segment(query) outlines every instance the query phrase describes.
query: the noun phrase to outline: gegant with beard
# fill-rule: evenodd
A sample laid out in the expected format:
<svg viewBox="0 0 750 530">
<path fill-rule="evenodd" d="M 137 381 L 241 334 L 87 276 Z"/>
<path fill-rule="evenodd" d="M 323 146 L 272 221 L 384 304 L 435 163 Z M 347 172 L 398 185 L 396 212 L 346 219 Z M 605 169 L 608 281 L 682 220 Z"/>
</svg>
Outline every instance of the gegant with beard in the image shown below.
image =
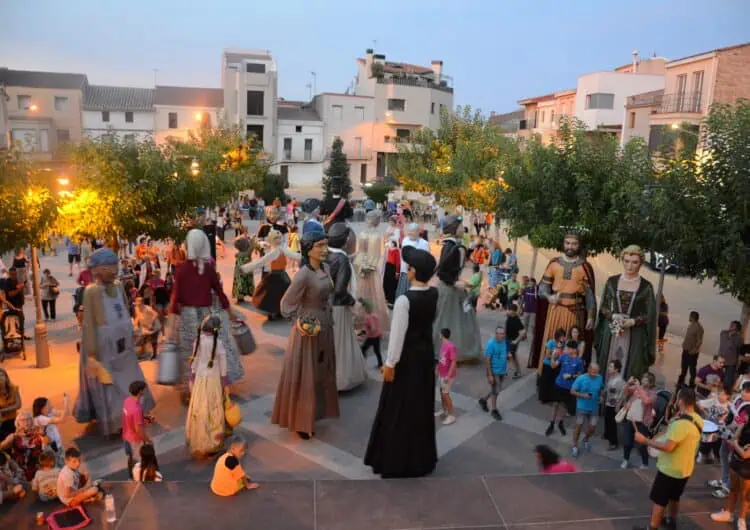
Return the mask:
<svg viewBox="0 0 750 530">
<path fill-rule="evenodd" d="M 576 233 L 569 233 L 564 236 L 563 255 L 551 260 L 547 266 L 539 286 L 538 296 L 539 300 L 536 317 L 536 330 L 528 367 L 540 366 L 541 355 L 548 340 L 554 337 L 555 331 L 559 329 L 569 331 L 573 325 L 585 330 L 584 336 L 592 335 L 596 312 L 595 287 L 593 269 L 581 254 L 581 236 Z M 585 339 L 587 349 L 583 356 L 586 363 L 590 359 L 591 351 L 592 337 Z"/>
</svg>

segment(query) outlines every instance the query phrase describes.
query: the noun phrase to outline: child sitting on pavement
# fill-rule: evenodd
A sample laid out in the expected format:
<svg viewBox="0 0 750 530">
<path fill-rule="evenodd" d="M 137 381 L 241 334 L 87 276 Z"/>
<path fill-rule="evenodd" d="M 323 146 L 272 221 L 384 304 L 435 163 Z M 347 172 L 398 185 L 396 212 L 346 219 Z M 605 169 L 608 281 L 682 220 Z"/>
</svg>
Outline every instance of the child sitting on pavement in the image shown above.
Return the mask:
<svg viewBox="0 0 750 530">
<path fill-rule="evenodd" d="M 19 466 L 9 457 L 7 453 L 0 451 L 0 504 L 6 500 L 20 500 L 24 498 L 26 494 L 22 479 L 23 473 Z"/>
<path fill-rule="evenodd" d="M 104 494 L 97 481 L 90 485 L 90 477 L 81 464 L 81 454 L 79 450 L 71 447 L 65 451 L 65 465 L 59 473 L 57 481 L 57 495 L 62 504 L 69 507 L 74 507 L 79 505 L 84 502 L 94 502 L 102 499 Z"/>
<path fill-rule="evenodd" d="M 259 484 L 251 482 L 250 478 L 245 473 L 240 462 L 246 451 L 247 447 L 247 442 L 242 436 L 234 435 L 229 441 L 229 446 L 228 451 L 217 460 L 210 486 L 212 492 L 219 496 L 232 496 L 244 489 L 253 490 L 259 488 Z"/>
<path fill-rule="evenodd" d="M 33 491 L 37 492 L 40 500 L 45 502 L 53 500 L 57 498 L 57 482 L 61 469 L 56 466 L 56 454 L 50 450 L 46 450 L 39 458 L 39 467 L 31 483 L 31 487 Z"/>
</svg>

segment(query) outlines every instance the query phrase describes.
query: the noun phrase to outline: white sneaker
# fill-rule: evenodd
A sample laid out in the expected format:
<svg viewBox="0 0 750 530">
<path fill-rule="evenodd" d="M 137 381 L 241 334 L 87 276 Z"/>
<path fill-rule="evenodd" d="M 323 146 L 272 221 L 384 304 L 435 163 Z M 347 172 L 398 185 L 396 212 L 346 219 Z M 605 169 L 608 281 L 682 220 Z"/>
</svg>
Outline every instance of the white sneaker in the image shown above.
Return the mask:
<svg viewBox="0 0 750 530">
<path fill-rule="evenodd" d="M 734 519 L 732 513 L 724 509 L 718 512 L 709 514 L 711 519 L 716 522 L 720 522 L 731 523 Z"/>
<path fill-rule="evenodd" d="M 446 416 L 442 423 L 444 425 L 450 425 L 456 422 L 456 417 L 452 415 L 447 415 L 449 416 Z"/>
<path fill-rule="evenodd" d="M 446 414 L 445 411 L 441 410 L 440 411 L 436 411 L 434 414 L 435 417 L 445 417 Z"/>
<path fill-rule="evenodd" d="M 629 463 L 627 460 L 623 460 L 620 466 L 621 469 L 627 469 L 629 465 Z"/>
<path fill-rule="evenodd" d="M 697 456 L 696 461 L 697 464 L 701 464 L 703 460 L 703 456 L 700 452 Z"/>
</svg>

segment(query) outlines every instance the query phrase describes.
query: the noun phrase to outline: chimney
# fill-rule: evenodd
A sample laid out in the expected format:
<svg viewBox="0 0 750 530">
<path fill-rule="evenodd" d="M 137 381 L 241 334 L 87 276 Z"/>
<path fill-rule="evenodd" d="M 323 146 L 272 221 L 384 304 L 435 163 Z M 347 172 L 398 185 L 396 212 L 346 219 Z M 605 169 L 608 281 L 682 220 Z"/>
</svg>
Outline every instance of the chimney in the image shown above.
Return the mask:
<svg viewBox="0 0 750 530">
<path fill-rule="evenodd" d="M 639 53 L 637 49 L 634 49 L 632 53 L 633 60 L 632 63 L 632 73 L 637 73 L 638 67 L 638 57 Z"/>
<path fill-rule="evenodd" d="M 440 84 L 442 76 L 443 64 L 443 60 L 432 60 L 431 64 L 434 75 L 434 83 Z"/>
</svg>

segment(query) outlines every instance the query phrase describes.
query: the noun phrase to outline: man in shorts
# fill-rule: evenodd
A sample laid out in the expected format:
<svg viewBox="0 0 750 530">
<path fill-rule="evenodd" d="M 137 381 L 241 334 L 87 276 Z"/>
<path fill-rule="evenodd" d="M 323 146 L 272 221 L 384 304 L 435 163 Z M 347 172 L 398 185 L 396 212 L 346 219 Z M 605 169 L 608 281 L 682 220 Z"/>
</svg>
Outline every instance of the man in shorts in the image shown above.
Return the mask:
<svg viewBox="0 0 750 530">
<path fill-rule="evenodd" d="M 576 378 L 570 390 L 571 395 L 576 398 L 576 422 L 573 437 L 572 457 L 577 457 L 579 453 L 578 441 L 582 430 L 583 424 L 587 422 L 587 428 L 583 443 L 583 448 L 586 452 L 590 451 L 590 439 L 593 434 L 599 419 L 598 411 L 600 396 L 603 386 L 603 379 L 599 373 L 599 368 L 597 364 L 591 363 L 586 374 L 581 375 Z"/>
<path fill-rule="evenodd" d="M 650 439 L 638 432 L 635 433 L 635 443 L 649 446 L 661 451 L 657 460 L 657 473 L 651 489 L 650 498 L 653 503 L 651 518 L 648 526 L 642 527 L 642 530 L 657 530 L 663 523 L 666 528 L 675 528 L 679 509 L 679 502 L 688 481 L 694 470 L 696 455 L 700 442 L 704 422 L 695 410 L 696 398 L 695 390 L 683 387 L 678 394 L 679 415 L 670 425 L 665 435 Z M 663 516 L 667 507 L 669 508 L 667 517 Z"/>
<path fill-rule="evenodd" d="M 495 336 L 488 341 L 484 352 L 485 357 L 487 377 L 490 387 L 490 392 L 485 396 L 478 400 L 480 407 L 486 412 L 490 411 L 492 417 L 497 420 L 503 419 L 497 409 L 497 398 L 502 388 L 502 384 L 507 371 L 507 362 L 509 353 L 505 330 L 502 326 L 498 326 L 495 331 Z M 488 398 L 490 401 L 490 407 L 488 407 Z"/>
<path fill-rule="evenodd" d="M 73 277 L 73 268 L 74 264 L 78 266 L 78 271 L 80 274 L 81 252 L 80 245 L 76 243 L 73 239 L 68 238 L 66 242 L 67 256 L 69 267 L 69 277 Z"/>
</svg>

